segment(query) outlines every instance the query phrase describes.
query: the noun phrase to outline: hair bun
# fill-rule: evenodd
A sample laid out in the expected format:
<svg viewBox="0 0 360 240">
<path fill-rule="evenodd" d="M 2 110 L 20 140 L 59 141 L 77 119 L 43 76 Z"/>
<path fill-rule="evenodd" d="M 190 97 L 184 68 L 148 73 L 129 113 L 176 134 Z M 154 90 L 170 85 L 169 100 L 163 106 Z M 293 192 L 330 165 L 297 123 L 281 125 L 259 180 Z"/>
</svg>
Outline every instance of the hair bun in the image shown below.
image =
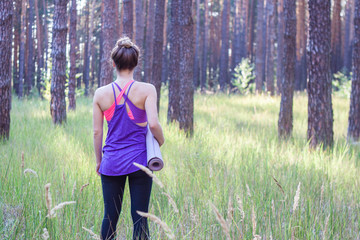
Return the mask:
<svg viewBox="0 0 360 240">
<path fill-rule="evenodd" d="M 126 47 L 124 48 L 129 48 L 133 47 L 133 43 L 131 41 L 128 37 L 124 37 L 120 39 L 117 41 L 117 45 L 119 48 Z"/>
</svg>

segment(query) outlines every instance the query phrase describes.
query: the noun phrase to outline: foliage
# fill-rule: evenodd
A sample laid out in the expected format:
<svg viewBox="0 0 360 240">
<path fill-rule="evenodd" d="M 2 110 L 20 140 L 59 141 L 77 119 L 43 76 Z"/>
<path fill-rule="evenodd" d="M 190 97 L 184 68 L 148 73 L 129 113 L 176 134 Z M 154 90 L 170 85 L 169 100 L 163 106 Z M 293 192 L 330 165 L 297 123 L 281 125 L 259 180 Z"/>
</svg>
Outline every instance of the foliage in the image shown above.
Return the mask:
<svg viewBox="0 0 360 240">
<path fill-rule="evenodd" d="M 166 166 L 159 172 L 154 172 L 165 188 L 153 185 L 149 211 L 167 224 L 175 234 L 177 239 L 226 239 L 214 213 L 216 208 L 226 221 L 232 239 L 253 239 L 255 235 L 260 235 L 262 239 L 357 239 L 360 229 L 359 221 L 360 203 L 360 148 L 346 143 L 348 99 L 333 97 L 335 146 L 332 151 L 310 150 L 306 142 L 307 112 L 306 95 L 294 96 L 294 121 L 293 138 L 286 142 L 278 141 L 277 126 L 280 97 L 225 95 L 206 95 L 196 94 L 194 118 L 196 127 L 192 138 L 188 140 L 175 124 L 166 125 L 167 105 L 167 95 L 162 95 L 159 114 L 166 140 L 162 150 Z M 35 99 L 21 101 L 13 97 L 10 141 L 0 144 L 0 239 L 40 239 L 44 228 L 46 227 L 51 239 L 91 239 L 83 226 L 99 235 L 103 214 L 103 203 L 100 177 L 95 174 L 95 163 L 92 140 L 92 106 L 90 98 L 79 97 L 76 110 L 67 114 L 67 123 L 61 127 L 52 125 L 48 102 Z M 120 239 L 131 239 L 133 226 L 130 211 L 131 204 L 127 185 L 118 226 Z M 44 185 L 51 182 L 50 190 L 53 204 L 71 201 L 77 202 L 57 211 L 55 218 L 46 218 L 47 213 Z M 151 239 L 164 239 L 165 235 L 154 222 L 149 221 Z M 166 193 L 173 198 L 179 212 L 170 204 Z M 38 177 L 28 171 L 24 174 L 26 168 L 36 171 Z"/>
<path fill-rule="evenodd" d="M 333 75 L 332 87 L 334 94 L 341 97 L 350 98 L 351 91 L 351 87 L 352 71 L 349 76 L 340 71 Z"/>
<path fill-rule="evenodd" d="M 234 72 L 233 76 L 232 83 L 240 92 L 241 94 L 245 94 L 253 93 L 255 88 L 255 85 L 253 80 L 255 79 L 254 70 L 254 64 L 250 62 L 251 61 L 247 58 L 243 58 L 241 62 L 234 68 Z"/>
</svg>

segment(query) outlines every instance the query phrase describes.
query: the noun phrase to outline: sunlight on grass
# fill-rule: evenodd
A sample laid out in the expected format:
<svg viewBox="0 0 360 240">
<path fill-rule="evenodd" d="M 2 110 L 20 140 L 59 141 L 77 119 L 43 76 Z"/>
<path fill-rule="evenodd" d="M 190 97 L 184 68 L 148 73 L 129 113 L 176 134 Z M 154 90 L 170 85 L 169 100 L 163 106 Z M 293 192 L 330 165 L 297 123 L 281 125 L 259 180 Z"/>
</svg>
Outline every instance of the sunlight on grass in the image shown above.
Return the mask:
<svg viewBox="0 0 360 240">
<path fill-rule="evenodd" d="M 309 150 L 306 139 L 307 125 L 307 96 L 295 93 L 294 106 L 294 124 L 293 137 L 285 142 L 278 141 L 277 126 L 280 97 L 256 96 L 200 95 L 196 94 L 195 98 L 195 132 L 192 139 L 186 139 L 175 123 L 166 125 L 167 107 L 166 96 L 162 96 L 160 117 L 166 140 L 161 152 L 165 160 L 164 170 L 155 173 L 165 186 L 162 190 L 154 183 L 149 212 L 157 216 L 170 227 L 178 239 L 224 239 L 225 235 L 209 203 L 213 203 L 227 222 L 232 239 L 253 239 L 253 232 L 263 238 L 290 239 L 293 233 L 297 239 L 321 239 L 325 231 L 328 239 L 359 239 L 360 187 L 360 155 L 359 146 L 351 146 L 346 143 L 347 122 L 349 99 L 334 98 L 334 134 L 335 142 L 333 150 Z M 96 175 L 92 141 L 92 110 L 91 99 L 81 98 L 77 100 L 77 111 L 68 113 L 66 126 L 54 127 L 51 121 L 48 102 L 37 100 L 25 100 L 21 102 L 14 98 L 11 114 L 11 127 L 10 140 L 0 146 L 1 175 L 0 192 L 0 239 L 39 239 L 43 228 L 47 228 L 51 239 L 89 239 L 90 235 L 82 226 L 99 234 L 103 213 L 103 205 L 100 178 Z M 118 225 L 119 239 L 130 239 L 132 234 L 129 193 L 126 187 L 123 209 Z M 66 201 L 77 201 L 59 210 L 56 218 L 48 219 L 44 196 L 46 183 L 51 183 L 51 192 L 54 204 Z M 150 231 L 153 239 L 164 239 L 167 235 L 155 224 L 150 222 Z M 293 213 L 294 197 L 300 181 L 300 196 L 297 209 Z M 38 177 L 22 173 L 28 167 L 37 172 Z M 178 209 L 177 214 L 164 192 L 172 197 Z M 252 213 L 256 215 L 256 229 L 253 231 Z M 230 197 L 232 201 L 233 213 L 228 211 Z M 24 151 L 24 169 L 20 158 Z M 81 191 L 81 186 L 89 184 Z"/>
</svg>

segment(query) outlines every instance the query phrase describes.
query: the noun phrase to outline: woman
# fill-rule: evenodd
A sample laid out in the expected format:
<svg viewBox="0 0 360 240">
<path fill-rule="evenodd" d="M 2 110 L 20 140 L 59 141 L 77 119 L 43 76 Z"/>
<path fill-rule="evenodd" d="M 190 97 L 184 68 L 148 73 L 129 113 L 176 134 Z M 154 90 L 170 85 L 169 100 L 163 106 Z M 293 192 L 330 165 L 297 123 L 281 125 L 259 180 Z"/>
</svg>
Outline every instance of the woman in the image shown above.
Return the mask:
<svg viewBox="0 0 360 240">
<path fill-rule="evenodd" d="M 113 65 L 116 69 L 117 77 L 116 81 L 96 90 L 93 102 L 93 116 L 94 146 L 96 158 L 96 171 L 101 177 L 105 210 L 101 231 L 101 239 L 114 239 L 116 234 L 116 225 L 120 214 L 125 183 L 128 177 L 131 201 L 131 212 L 134 226 L 133 233 L 133 239 L 149 239 L 149 234 L 147 219 L 137 215 L 136 210 L 148 212 L 149 202 L 152 184 L 152 179 L 132 163 L 136 163 L 147 166 L 146 142 L 147 124 L 161 146 L 164 142 L 164 137 L 158 119 L 156 103 L 157 95 L 155 87 L 151 84 L 134 81 L 133 76 L 134 69 L 137 65 L 139 56 L 139 48 L 126 37 L 122 37 L 117 43 L 111 54 Z M 103 132 L 103 119 L 104 115 L 108 123 L 108 131 L 104 147 L 102 150 Z"/>
</svg>

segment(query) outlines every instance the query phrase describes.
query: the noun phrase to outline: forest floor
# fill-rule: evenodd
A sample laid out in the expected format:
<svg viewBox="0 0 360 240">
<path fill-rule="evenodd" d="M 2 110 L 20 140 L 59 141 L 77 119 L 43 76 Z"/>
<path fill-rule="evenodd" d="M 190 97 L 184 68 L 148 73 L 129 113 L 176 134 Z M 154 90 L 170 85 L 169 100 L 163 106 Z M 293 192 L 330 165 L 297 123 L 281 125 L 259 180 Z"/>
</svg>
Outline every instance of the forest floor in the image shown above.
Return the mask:
<svg viewBox="0 0 360 240">
<path fill-rule="evenodd" d="M 168 225 L 178 239 L 226 239 L 225 231 L 228 224 L 230 239 L 250 239 L 259 236 L 263 239 L 360 239 L 360 152 L 359 145 L 346 144 L 349 99 L 333 98 L 335 143 L 332 150 L 310 150 L 306 141 L 307 123 L 307 96 L 296 95 L 294 101 L 294 124 L 293 137 L 287 141 L 278 141 L 277 124 L 280 98 L 267 96 L 203 95 L 196 94 L 195 99 L 194 136 L 188 140 L 175 124 L 166 125 L 167 106 L 166 95 L 162 97 L 160 117 L 166 140 L 162 150 L 165 166 L 163 170 L 155 173 L 165 187 L 153 186 L 149 212 L 157 216 Z M 92 100 L 88 98 L 78 98 L 76 112 L 67 113 L 67 125 L 54 127 L 51 120 L 48 102 L 34 99 L 20 101 L 13 97 L 11 116 L 11 127 L 10 140 L 0 146 L 0 239 L 40 239 L 46 227 L 51 239 L 91 239 L 90 234 L 81 227 L 87 228 L 99 235 L 103 214 L 103 202 L 100 178 L 96 175 L 92 139 Z M 132 229 L 128 185 L 125 191 L 123 207 L 118 225 L 119 239 L 131 239 Z M 47 213 L 44 185 L 51 182 L 52 207 L 64 201 L 77 201 L 56 211 L 56 217 L 50 219 L 46 217 Z M 156 223 L 150 221 L 150 232 L 153 239 L 167 239 L 166 235 Z M 212 204 L 216 207 L 225 220 L 224 228 L 218 223 Z M 170 204 L 165 192 L 174 200 L 176 207 Z M 36 171 L 36 175 L 23 171 L 28 168 Z"/>
</svg>

